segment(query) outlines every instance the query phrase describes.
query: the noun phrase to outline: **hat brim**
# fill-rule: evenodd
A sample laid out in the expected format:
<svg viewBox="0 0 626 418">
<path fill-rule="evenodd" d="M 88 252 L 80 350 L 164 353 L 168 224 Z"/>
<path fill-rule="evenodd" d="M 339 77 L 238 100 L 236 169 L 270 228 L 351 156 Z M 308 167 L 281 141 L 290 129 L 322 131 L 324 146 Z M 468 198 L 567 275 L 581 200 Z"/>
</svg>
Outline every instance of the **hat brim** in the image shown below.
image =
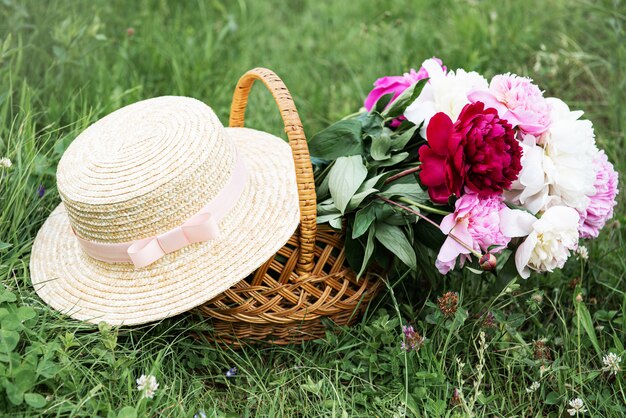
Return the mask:
<svg viewBox="0 0 626 418">
<path fill-rule="evenodd" d="M 53 211 L 40 229 L 34 242 L 30 263 L 31 279 L 37 294 L 53 308 L 79 320 L 95 323 L 103 321 L 112 325 L 134 325 L 160 320 L 189 310 L 213 298 L 249 275 L 280 249 L 293 234 L 299 223 L 298 194 L 293 160 L 289 145 L 281 139 L 267 133 L 245 128 L 226 128 L 226 134 L 233 140 L 249 171 L 248 183 L 235 207 L 220 223 L 220 238 L 206 242 L 191 245 L 165 256 L 150 266 L 138 269 L 128 263 L 105 263 L 87 256 L 72 233 L 68 217 L 62 203 Z"/>
</svg>

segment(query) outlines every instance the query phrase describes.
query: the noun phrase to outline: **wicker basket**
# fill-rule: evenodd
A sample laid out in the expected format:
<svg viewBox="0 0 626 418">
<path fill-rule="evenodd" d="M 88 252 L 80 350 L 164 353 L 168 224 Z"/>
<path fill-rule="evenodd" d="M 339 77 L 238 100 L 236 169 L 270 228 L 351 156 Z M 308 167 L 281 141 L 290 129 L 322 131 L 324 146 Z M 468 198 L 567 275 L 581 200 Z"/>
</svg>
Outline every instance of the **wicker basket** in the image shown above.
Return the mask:
<svg viewBox="0 0 626 418">
<path fill-rule="evenodd" d="M 316 227 L 316 196 L 312 169 L 306 139 L 298 113 L 288 90 L 280 78 L 270 70 L 258 68 L 246 73 L 238 82 L 231 107 L 230 127 L 240 127 L 244 126 L 244 116 L 250 90 L 255 80 L 261 80 L 272 94 L 279 108 L 292 151 L 295 165 L 300 204 L 301 220 L 299 228 L 286 245 L 252 275 L 199 308 L 201 314 L 211 319 L 214 330 L 213 339 L 238 346 L 242 339 L 253 341 L 266 341 L 281 345 L 306 340 L 322 338 L 327 330 L 323 320 L 327 318 L 339 325 L 349 325 L 354 322 L 381 288 L 381 281 L 373 274 L 368 274 L 357 280 L 355 274 L 346 263 L 341 233 L 325 225 Z"/>
</svg>

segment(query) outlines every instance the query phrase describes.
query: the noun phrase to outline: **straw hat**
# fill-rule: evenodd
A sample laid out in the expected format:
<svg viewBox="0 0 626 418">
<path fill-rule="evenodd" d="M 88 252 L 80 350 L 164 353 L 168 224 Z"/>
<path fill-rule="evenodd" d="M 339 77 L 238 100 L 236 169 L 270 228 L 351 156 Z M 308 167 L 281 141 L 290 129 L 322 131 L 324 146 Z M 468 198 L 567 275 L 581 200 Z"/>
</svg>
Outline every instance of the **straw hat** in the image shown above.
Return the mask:
<svg viewBox="0 0 626 418">
<path fill-rule="evenodd" d="M 243 128 L 224 128 L 209 106 L 193 98 L 165 96 L 139 102 L 115 111 L 92 125 L 77 137 L 64 154 L 58 166 L 57 181 L 62 202 L 52 213 L 41 228 L 34 242 L 30 265 L 32 282 L 39 296 L 52 307 L 77 319 L 95 323 L 102 321 L 112 324 L 140 324 L 172 316 L 204 303 L 252 273 L 286 243 L 297 227 L 299 220 L 298 195 L 290 147 L 281 139 L 264 132 Z"/>
</svg>

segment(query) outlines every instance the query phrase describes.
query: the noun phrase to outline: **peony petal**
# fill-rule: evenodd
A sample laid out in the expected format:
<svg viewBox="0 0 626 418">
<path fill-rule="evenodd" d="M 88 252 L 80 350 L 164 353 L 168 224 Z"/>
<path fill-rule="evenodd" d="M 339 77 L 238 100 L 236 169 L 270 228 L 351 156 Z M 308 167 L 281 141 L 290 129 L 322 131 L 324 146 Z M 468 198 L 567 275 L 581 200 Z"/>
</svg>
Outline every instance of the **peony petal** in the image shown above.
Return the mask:
<svg viewBox="0 0 626 418">
<path fill-rule="evenodd" d="M 445 71 L 441 64 L 441 60 L 436 58 L 432 58 L 424 61 L 421 67 L 425 69 L 428 74 L 428 77 L 432 79 L 435 78 L 445 77 Z"/>
<path fill-rule="evenodd" d="M 515 209 L 515 210 L 505 207 L 499 211 L 500 221 L 500 229 L 503 234 L 508 237 L 521 237 L 529 235 L 533 230 L 533 225 L 537 220 L 537 218 L 531 214 L 525 211 Z"/>
<path fill-rule="evenodd" d="M 448 236 L 440 250 L 437 259 L 445 263 L 452 261 L 461 254 L 470 254 L 469 250 L 460 244 L 452 237 Z M 467 245 L 472 246 L 472 239 L 470 234 L 465 225 L 460 222 L 453 230 L 453 234 Z"/>
<path fill-rule="evenodd" d="M 385 95 L 385 90 L 386 89 L 377 87 L 372 90 L 368 95 L 364 103 L 364 107 L 365 107 L 367 111 L 370 111 L 374 106 L 377 101 L 384 95 Z"/>
<path fill-rule="evenodd" d="M 426 137 L 430 146 L 437 154 L 444 155 L 448 154 L 448 142 L 452 134 L 453 123 L 449 116 L 442 112 L 438 112 L 430 120 L 427 129 Z"/>
<path fill-rule="evenodd" d="M 444 217 L 440 224 L 440 228 L 443 233 L 447 235 L 456 225 L 456 218 L 455 214 L 451 213 Z"/>
<path fill-rule="evenodd" d="M 513 127 L 520 125 L 520 120 L 516 115 L 516 114 L 510 111 L 506 111 L 504 114 L 500 115 L 501 119 L 505 120 Z"/>
<path fill-rule="evenodd" d="M 445 184 L 445 171 L 446 161 L 445 157 L 440 156 L 434 153 L 428 146 L 425 145 L 420 148 L 419 153 L 420 160 L 422 163 L 420 173 L 419 172 L 420 179 L 425 186 L 437 186 Z"/>
<path fill-rule="evenodd" d="M 443 263 L 447 263 L 456 258 L 460 253 L 458 251 L 458 245 L 451 237 L 447 237 L 439 252 L 436 259 Z"/>
<path fill-rule="evenodd" d="M 439 186 L 428 187 L 428 192 L 429 196 L 434 203 L 441 204 L 446 204 L 451 194 L 447 187 L 444 185 Z"/>
<path fill-rule="evenodd" d="M 502 103 L 498 101 L 494 95 L 490 91 L 484 90 L 471 90 L 467 96 L 471 103 L 482 102 L 485 108 L 492 108 L 496 110 L 501 118 L 504 118 L 504 116 L 509 109 Z"/>
<path fill-rule="evenodd" d="M 563 206 L 553 206 L 544 212 L 542 216 L 534 227 L 539 232 L 543 232 L 549 230 L 560 230 L 560 231 L 577 229 L 580 218 L 579 214 L 574 208 Z"/>
<path fill-rule="evenodd" d="M 424 122 L 425 124 L 436 112 L 435 106 L 434 102 L 429 100 L 423 101 L 420 99 L 422 95 L 421 95 L 410 105 L 409 105 L 405 111 L 404 115 L 406 118 L 417 126 L 418 126 Z"/>
<path fill-rule="evenodd" d="M 537 242 L 537 238 L 534 233 L 529 235 L 526 239 L 518 248 L 515 255 L 515 261 L 518 272 L 523 279 L 527 279 L 530 275 L 530 270 L 527 264 L 530 259 L 533 250 Z"/>
<path fill-rule="evenodd" d="M 395 82 L 390 82 L 385 85 L 378 86 L 371 91 L 368 95 L 364 103 L 364 107 L 369 111 L 373 108 L 378 100 L 382 97 L 388 94 L 393 94 L 387 106 L 392 102 L 396 100 L 398 96 L 408 88 L 410 84 L 403 82 L 397 82 L 393 81 Z M 384 77 L 387 78 L 394 78 L 392 77 Z M 403 80 L 403 77 L 398 77 Z"/>
</svg>

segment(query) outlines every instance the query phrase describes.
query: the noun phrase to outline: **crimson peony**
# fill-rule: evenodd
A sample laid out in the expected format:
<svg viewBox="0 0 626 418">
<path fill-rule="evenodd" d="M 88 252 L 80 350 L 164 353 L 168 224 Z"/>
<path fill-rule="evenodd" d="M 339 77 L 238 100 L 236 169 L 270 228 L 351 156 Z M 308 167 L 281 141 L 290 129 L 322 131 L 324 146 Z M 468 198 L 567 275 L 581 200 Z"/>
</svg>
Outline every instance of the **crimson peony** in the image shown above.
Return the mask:
<svg viewBox="0 0 626 418">
<path fill-rule="evenodd" d="M 511 125 L 505 120 L 500 118 L 496 110 L 492 108 L 485 109 L 483 102 L 475 102 L 464 107 L 455 123 L 446 114 L 441 112 L 434 115 L 429 124 L 426 133 L 428 144 L 419 148 L 419 155 L 422 166 L 419 177 L 426 187 L 433 202 L 445 204 L 451 195 L 460 196 L 464 187 L 482 196 L 500 194 L 504 189 L 508 189 L 517 178 L 522 167 L 520 162 L 522 151 Z"/>
</svg>

